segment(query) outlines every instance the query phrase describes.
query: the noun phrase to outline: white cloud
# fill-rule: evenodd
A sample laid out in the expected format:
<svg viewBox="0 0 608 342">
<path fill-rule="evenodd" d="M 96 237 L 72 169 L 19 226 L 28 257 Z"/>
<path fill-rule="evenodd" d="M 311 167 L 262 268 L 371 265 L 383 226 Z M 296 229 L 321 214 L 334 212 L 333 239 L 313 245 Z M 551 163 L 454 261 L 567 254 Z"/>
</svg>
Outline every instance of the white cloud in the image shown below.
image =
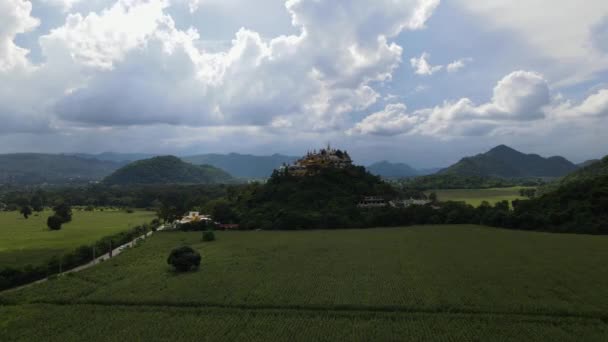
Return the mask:
<svg viewBox="0 0 608 342">
<path fill-rule="evenodd" d="M 386 106 L 384 110 L 371 114 L 360 122 L 356 124 L 354 128 L 350 129 L 347 133 L 352 135 L 354 134 L 371 135 L 392 136 L 406 133 L 414 128 L 419 123 L 419 117 L 408 115 L 406 105 L 400 103 L 398 104 L 390 104 Z"/>
<path fill-rule="evenodd" d="M 152 34 L 158 30 L 161 25 L 171 25 L 170 20 L 164 15 L 163 11 L 168 5 L 168 1 L 162 0 L 151 1 L 137 0 L 119 0 L 110 9 L 104 10 L 101 14 L 91 13 L 84 17 L 79 13 L 68 15 L 65 25 L 53 30 L 48 35 L 41 37 L 41 45 L 48 50 L 50 45 L 71 56 L 75 62 L 102 69 L 111 69 L 115 61 L 122 59 L 127 52 L 145 44 Z"/>
<path fill-rule="evenodd" d="M 417 75 L 429 76 L 443 69 L 443 65 L 438 65 L 434 66 L 430 64 L 427 60 L 431 56 L 425 51 L 421 56 L 417 58 L 415 57 L 410 59 L 410 63 L 412 67 Z"/>
<path fill-rule="evenodd" d="M 440 106 L 418 110 L 410 114 L 406 113 L 406 108 L 404 104 L 389 105 L 382 111 L 369 116 L 355 126 L 350 132 L 361 134 L 396 135 L 410 132 L 429 135 L 446 136 L 473 135 L 484 135 L 503 124 L 517 124 L 523 121 L 538 120 L 545 117 L 545 107 L 550 104 L 550 93 L 546 80 L 538 73 L 523 71 L 516 71 L 506 76 L 498 82 L 493 91 L 492 101 L 477 106 L 473 101 L 467 98 L 463 98 L 454 102 L 446 102 Z"/>
<path fill-rule="evenodd" d="M 472 58 L 464 58 L 455 61 L 447 65 L 446 69 L 449 73 L 453 73 L 458 71 L 463 68 L 467 65 L 472 62 Z"/>
<path fill-rule="evenodd" d="M 599 116 L 608 116 L 608 89 L 603 89 L 598 92 L 588 97 L 576 110 L 584 115 Z"/>
<path fill-rule="evenodd" d="M 176 28 L 172 19 L 164 10 L 168 5 L 167 1 L 122 0 L 100 14 L 70 14 L 65 24 L 40 39 L 48 60 L 70 60 L 84 68 L 77 77 L 82 81 L 64 98 L 59 100 L 56 109 L 61 119 L 92 125 L 125 125 L 165 123 L 179 125 L 284 125 L 285 121 L 304 129 L 325 130 L 341 126 L 350 112 L 364 110 L 377 101 L 380 96 L 375 89 L 376 83 L 390 80 L 393 72 L 401 62 L 402 48 L 388 40 L 404 30 L 420 29 L 438 4 L 438 0 L 388 0 L 373 2 L 359 0 L 346 3 L 310 0 L 288 0 L 285 5 L 301 34 L 266 39 L 256 32 L 245 29 L 238 31 L 228 51 L 210 52 L 198 48 L 200 41 L 196 31 L 183 32 Z"/>
<path fill-rule="evenodd" d="M 446 66 L 442 65 L 431 65 L 428 60 L 431 57 L 429 53 L 425 52 L 419 57 L 415 57 L 410 59 L 410 65 L 414 70 L 416 75 L 428 76 L 432 75 L 436 73 L 445 69 L 449 73 L 453 73 L 458 71 L 463 68 L 468 64 L 472 62 L 472 58 L 464 58 L 456 60 Z"/>
<path fill-rule="evenodd" d="M 579 104 L 573 104 L 572 101 L 566 100 L 561 96 L 557 97 L 552 111 L 553 118 L 557 120 L 566 120 L 571 121 L 575 119 L 581 120 L 582 119 L 594 119 L 606 117 L 608 116 L 608 89 L 601 89 L 586 98 Z"/>
<path fill-rule="evenodd" d="M 39 24 L 39 20 L 31 16 L 32 5 L 31 2 L 22 0 L 4 0 L 0 2 L 0 73 L 9 71 L 11 69 L 18 67 L 24 68 L 29 64 L 27 60 L 28 50 L 18 46 L 14 43 L 15 35 L 27 32 L 36 28 Z"/>
</svg>

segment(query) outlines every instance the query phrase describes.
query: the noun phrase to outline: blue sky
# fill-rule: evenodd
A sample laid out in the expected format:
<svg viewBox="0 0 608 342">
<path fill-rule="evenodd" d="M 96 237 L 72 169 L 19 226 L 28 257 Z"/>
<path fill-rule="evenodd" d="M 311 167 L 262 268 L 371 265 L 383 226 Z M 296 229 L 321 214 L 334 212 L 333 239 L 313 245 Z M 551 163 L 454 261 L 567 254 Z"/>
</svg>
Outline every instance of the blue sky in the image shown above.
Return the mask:
<svg viewBox="0 0 608 342">
<path fill-rule="evenodd" d="M 2 0 L 0 8 L 0 152 L 99 152 L 106 151 L 184 154 L 240 152 L 258 154 L 284 153 L 296 155 L 328 143 L 348 149 L 360 164 L 381 160 L 406 162 L 416 167 L 444 166 L 466 155 L 480 153 L 498 144 L 507 144 L 523 151 L 547 156 L 560 154 L 576 162 L 607 155 L 608 138 L 605 129 L 608 118 L 608 2 L 592 0 L 586 2 L 537 0 L 518 2 L 503 0 L 377 0 L 256 0 Z"/>
</svg>

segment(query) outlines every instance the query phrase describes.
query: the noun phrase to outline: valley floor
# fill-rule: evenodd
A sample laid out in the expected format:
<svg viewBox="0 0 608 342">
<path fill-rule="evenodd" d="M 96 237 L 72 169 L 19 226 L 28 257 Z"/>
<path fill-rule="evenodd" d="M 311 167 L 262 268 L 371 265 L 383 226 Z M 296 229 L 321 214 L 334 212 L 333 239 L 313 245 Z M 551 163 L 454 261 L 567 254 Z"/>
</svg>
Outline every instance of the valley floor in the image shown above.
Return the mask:
<svg viewBox="0 0 608 342">
<path fill-rule="evenodd" d="M 138 247 L 97 267 L 18 291 L 0 293 L 0 335 L 5 340 L 89 340 L 289 340 L 293 341 L 328 340 L 405 340 L 604 341 L 608 339 L 608 268 L 604 266 L 608 255 L 608 237 L 549 234 L 501 230 L 477 226 L 424 226 L 390 229 L 285 232 L 218 232 L 216 242 L 202 243 L 200 233 L 159 232 Z M 199 271 L 176 275 L 165 262 L 172 248 L 187 244 L 202 252 L 203 260 Z"/>
<path fill-rule="evenodd" d="M 520 199 L 528 199 L 520 195 L 520 190 L 525 189 L 531 189 L 527 187 L 517 187 L 480 189 L 450 189 L 427 191 L 427 195 L 434 191 L 440 201 L 450 201 L 465 202 L 476 207 L 480 205 L 484 200 L 493 205 L 498 202 L 506 200 L 510 203 L 515 200 Z"/>
</svg>

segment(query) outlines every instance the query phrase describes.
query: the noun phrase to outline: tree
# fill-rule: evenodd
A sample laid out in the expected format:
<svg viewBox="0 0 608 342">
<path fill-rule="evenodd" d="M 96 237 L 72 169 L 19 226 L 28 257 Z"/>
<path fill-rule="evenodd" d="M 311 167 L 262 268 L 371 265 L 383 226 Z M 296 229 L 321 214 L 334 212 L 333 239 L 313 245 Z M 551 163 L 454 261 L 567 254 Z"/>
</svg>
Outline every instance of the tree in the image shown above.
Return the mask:
<svg viewBox="0 0 608 342">
<path fill-rule="evenodd" d="M 434 192 L 433 192 L 429 194 L 429 200 L 433 203 L 437 203 L 438 197 L 437 199 L 437 194 Z"/>
<path fill-rule="evenodd" d="M 32 213 L 32 209 L 28 206 L 26 205 L 21 208 L 20 212 L 26 220 L 27 220 Z"/>
<path fill-rule="evenodd" d="M 35 194 L 32 198 L 30 202 L 31 205 L 33 210 L 37 212 L 39 212 L 43 211 L 44 207 L 43 202 L 41 195 L 37 194 Z"/>
<path fill-rule="evenodd" d="M 215 241 L 215 234 L 212 230 L 208 230 L 208 231 L 203 232 L 202 239 L 204 242 L 208 242 Z"/>
<path fill-rule="evenodd" d="M 167 260 L 167 263 L 175 268 L 176 271 L 181 272 L 187 272 L 193 269 L 197 269 L 200 265 L 201 259 L 201 255 L 190 247 L 184 246 L 173 250 Z"/>
<path fill-rule="evenodd" d="M 52 208 L 54 209 L 55 215 L 53 216 L 56 216 L 62 220 L 62 223 L 66 223 L 71 221 L 72 219 L 72 210 L 70 206 L 64 202 Z"/>
<path fill-rule="evenodd" d="M 218 200 L 214 200 L 209 202 L 206 207 L 211 215 L 215 221 L 223 223 L 232 223 L 238 221 L 237 215 L 234 210 L 232 204 L 226 200 L 220 199 Z"/>
<path fill-rule="evenodd" d="M 47 225 L 50 230 L 60 230 L 62 226 L 63 222 L 63 220 L 62 218 L 57 216 L 58 215 L 52 215 L 54 216 L 50 216 L 47 220 Z"/>
</svg>

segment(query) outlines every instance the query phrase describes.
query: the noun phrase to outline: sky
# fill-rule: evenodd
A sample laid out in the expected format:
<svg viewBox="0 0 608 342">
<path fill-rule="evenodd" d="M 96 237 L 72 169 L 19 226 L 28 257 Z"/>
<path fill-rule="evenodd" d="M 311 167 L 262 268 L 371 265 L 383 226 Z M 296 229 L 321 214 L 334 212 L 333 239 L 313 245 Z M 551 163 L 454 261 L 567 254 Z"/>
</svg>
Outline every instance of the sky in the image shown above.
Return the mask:
<svg viewBox="0 0 608 342">
<path fill-rule="evenodd" d="M 348 150 L 357 162 L 365 164 L 382 160 L 404 162 L 419 168 L 441 167 L 501 144 L 545 156 L 562 155 L 576 163 L 608 155 L 608 2 L 604 0 L 491 0 L 85 0 L 0 0 L 0 153 L 29 152 L 137 152 L 178 155 L 237 152 L 264 155 L 276 153 L 299 155 L 328 144 Z"/>
</svg>

